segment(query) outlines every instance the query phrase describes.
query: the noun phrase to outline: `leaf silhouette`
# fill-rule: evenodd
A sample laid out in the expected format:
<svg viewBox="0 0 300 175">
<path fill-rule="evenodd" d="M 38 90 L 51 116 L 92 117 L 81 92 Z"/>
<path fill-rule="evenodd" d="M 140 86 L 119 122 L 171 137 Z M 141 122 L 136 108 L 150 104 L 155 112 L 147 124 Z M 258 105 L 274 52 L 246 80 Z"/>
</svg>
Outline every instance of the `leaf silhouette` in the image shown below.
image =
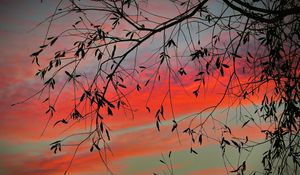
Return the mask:
<svg viewBox="0 0 300 175">
<path fill-rule="evenodd" d="M 68 123 L 65 119 L 61 119 L 63 120 L 60 120 L 56 122 L 55 122 L 54 126 L 55 126 L 59 123 L 68 124 Z"/>
<path fill-rule="evenodd" d="M 50 46 L 51 46 L 57 41 L 58 37 L 55 37 L 52 41 L 51 39 Z"/>
<path fill-rule="evenodd" d="M 107 107 L 108 116 L 109 115 L 111 115 L 112 117 L 113 113 L 110 107 Z"/>
</svg>

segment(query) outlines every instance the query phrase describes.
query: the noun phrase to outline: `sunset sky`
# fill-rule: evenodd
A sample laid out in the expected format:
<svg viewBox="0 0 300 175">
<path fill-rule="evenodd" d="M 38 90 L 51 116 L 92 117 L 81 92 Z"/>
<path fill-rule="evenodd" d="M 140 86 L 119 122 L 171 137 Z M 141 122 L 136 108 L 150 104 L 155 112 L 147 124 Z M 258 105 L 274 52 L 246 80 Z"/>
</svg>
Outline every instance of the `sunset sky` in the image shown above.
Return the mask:
<svg viewBox="0 0 300 175">
<path fill-rule="evenodd" d="M 73 129 L 63 132 L 66 128 L 59 126 L 54 128 L 51 123 L 47 128 L 45 134 L 41 136 L 47 121 L 46 108 L 41 99 L 35 98 L 22 104 L 11 106 L 13 104 L 22 101 L 35 93 L 44 84 L 35 75 L 38 67 L 32 64 L 30 56 L 42 44 L 48 26 L 43 24 L 36 28 L 34 27 L 52 13 L 58 1 L 46 0 L 42 3 L 38 0 L 0 0 L 0 51 L 1 55 L 0 60 L 0 92 L 1 96 L 0 103 L 0 174 L 11 175 L 62 175 L 67 168 L 74 152 L 74 148 L 66 148 L 54 155 L 50 148 L 49 144 L 71 134 Z M 208 174 L 221 175 L 226 174 L 219 144 L 217 142 L 205 138 L 202 145 L 193 143 L 193 148 L 197 151 L 198 155 L 190 153 L 191 142 L 187 136 L 182 133 L 186 125 L 178 125 L 179 139 L 176 132 L 171 132 L 172 120 L 170 109 L 166 109 L 167 116 L 159 133 L 155 125 L 154 112 L 148 113 L 144 106 L 150 91 L 145 90 L 129 96 L 136 111 L 134 117 L 126 116 L 121 112 L 116 112 L 112 118 L 107 119 L 111 132 L 112 139 L 109 143 L 113 152 L 109 154 L 108 165 L 113 173 L 123 175 L 142 175 L 167 172 L 167 168 L 159 160 L 167 158 L 170 151 L 172 151 L 171 158 L 175 175 L 187 174 L 191 175 Z M 192 80 L 184 79 L 185 90 L 179 84 L 173 83 L 173 102 L 176 120 L 180 120 L 189 115 L 199 111 L 215 103 L 221 98 L 221 94 L 225 87 L 216 86 L 217 80 L 211 79 L 206 88 L 204 93 L 195 98 L 192 92 L 196 86 Z M 81 148 L 76 155 L 73 163 L 69 170 L 69 174 L 76 175 L 86 175 L 109 174 L 103 163 L 95 151 L 90 152 L 88 144 Z M 230 124 L 234 133 L 241 137 L 248 135 L 253 141 L 265 137 L 258 130 L 248 126 L 240 130 L 242 124 L 233 120 Z M 168 86 L 163 84 L 159 84 L 159 90 L 154 91 L 149 104 L 156 107 Z M 227 116 L 235 116 L 238 108 L 233 107 L 229 110 L 223 105 L 214 114 L 221 119 Z M 249 170 L 261 166 L 256 156 L 264 149 L 258 148 L 257 153 L 253 154 L 248 158 Z M 57 110 L 61 111 L 61 115 L 65 115 L 70 103 L 62 100 L 58 103 Z M 59 29 L 75 21 L 61 21 L 55 24 L 52 30 Z M 218 131 L 213 130 L 213 124 L 209 124 L 207 130 L 211 134 Z M 228 150 L 233 152 L 230 158 L 234 163 L 238 157 L 234 155 L 234 150 Z M 149 54 L 148 48 L 143 48 L 141 55 Z M 60 41 L 58 47 L 65 47 L 64 42 Z M 165 13 L 173 14 L 166 8 Z M 229 77 L 225 77 L 219 81 L 225 81 Z M 86 65 L 88 69 L 94 65 Z M 229 172 L 234 168 L 228 167 Z M 87 124 L 82 121 L 81 126 Z M 252 110 L 251 105 L 248 110 Z"/>
</svg>

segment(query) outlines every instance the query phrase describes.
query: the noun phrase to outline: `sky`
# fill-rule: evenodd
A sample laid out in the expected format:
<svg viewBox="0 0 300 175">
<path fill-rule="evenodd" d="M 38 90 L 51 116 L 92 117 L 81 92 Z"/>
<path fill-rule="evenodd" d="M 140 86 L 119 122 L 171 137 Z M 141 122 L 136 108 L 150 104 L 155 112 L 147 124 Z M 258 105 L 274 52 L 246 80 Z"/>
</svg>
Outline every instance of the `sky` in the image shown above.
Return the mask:
<svg viewBox="0 0 300 175">
<path fill-rule="evenodd" d="M 32 64 L 30 56 L 43 41 L 47 28 L 47 24 L 34 28 L 43 20 L 52 13 L 57 2 L 48 0 L 42 3 L 38 0 L 0 0 L 0 37 L 0 73 L 1 77 L 0 86 L 0 121 L 0 174 L 13 175 L 38 175 L 42 174 L 49 175 L 63 174 L 68 168 L 75 148 L 67 148 L 56 154 L 51 151 L 49 144 L 70 134 L 70 131 L 64 132 L 64 128 L 55 129 L 51 126 L 47 127 L 45 134 L 41 136 L 47 121 L 45 104 L 36 98 L 19 105 L 10 106 L 27 98 L 36 92 L 42 86 L 42 82 L 34 76 L 38 67 Z M 192 145 L 198 154 L 190 154 L 190 140 L 182 132 L 185 126 L 179 126 L 179 139 L 176 133 L 170 131 L 173 125 L 171 115 L 162 123 L 161 132 L 157 131 L 153 112 L 149 114 L 144 107 L 149 91 L 144 91 L 139 94 L 130 96 L 136 109 L 135 118 L 127 117 L 117 112 L 114 117 L 109 119 L 112 139 L 109 143 L 113 153 L 108 153 L 108 167 L 114 174 L 127 175 L 132 175 L 136 174 L 143 175 L 156 173 L 161 174 L 168 172 L 167 168 L 160 160 L 171 161 L 175 174 L 187 174 L 191 175 L 206 174 L 222 175 L 226 173 L 219 145 L 214 141 L 205 138 L 202 145 Z M 207 92 L 194 99 L 193 93 L 188 94 L 178 85 L 174 85 L 173 91 L 174 107 L 177 121 L 211 104 L 215 103 L 217 99 L 221 97 L 218 93 L 223 90 L 212 83 L 207 86 Z M 68 172 L 73 175 L 83 175 L 110 174 L 96 151 L 90 152 L 88 143 L 79 150 Z M 255 140 L 263 137 L 260 132 L 249 127 L 245 127 L 244 131 L 239 131 L 240 125 L 232 125 L 232 129 L 236 134 L 242 136 L 247 135 Z M 264 148 L 258 148 L 257 152 L 249 157 L 248 161 L 250 165 L 249 169 L 260 166 L 257 160 L 257 156 Z M 236 109 L 227 110 L 222 107 L 215 112 L 221 117 L 236 116 Z M 155 107 L 163 94 L 162 91 L 155 91 L 151 100 Z M 58 110 L 63 111 L 68 110 L 68 104 L 61 100 L 58 105 Z M 63 20 L 54 26 L 54 30 L 71 23 Z M 190 92 L 196 86 L 191 83 L 187 83 L 186 90 Z M 208 133 L 216 132 L 211 124 L 208 128 Z M 142 54 L 147 55 L 147 49 L 143 49 Z M 237 160 L 237 156 L 231 156 L 232 161 Z M 64 47 L 64 42 L 60 41 L 59 46 Z M 172 151 L 170 160 L 167 158 L 170 151 Z M 166 89 L 166 86 L 161 85 L 160 89 Z M 169 115 L 171 110 L 165 109 Z M 80 126 L 77 130 L 85 130 Z M 165 10 L 167 14 L 172 12 Z M 87 124 L 82 121 L 82 125 Z"/>
</svg>

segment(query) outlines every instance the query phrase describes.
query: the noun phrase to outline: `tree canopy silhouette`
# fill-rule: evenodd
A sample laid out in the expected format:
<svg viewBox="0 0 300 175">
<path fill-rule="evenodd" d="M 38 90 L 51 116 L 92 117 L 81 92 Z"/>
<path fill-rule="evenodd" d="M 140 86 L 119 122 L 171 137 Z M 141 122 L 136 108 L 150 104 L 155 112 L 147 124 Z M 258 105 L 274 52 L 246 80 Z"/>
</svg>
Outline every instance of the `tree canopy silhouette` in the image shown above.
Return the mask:
<svg viewBox="0 0 300 175">
<path fill-rule="evenodd" d="M 60 0 L 53 14 L 40 23 L 48 25 L 44 41 L 36 52 L 31 54 L 33 64 L 39 66 L 36 74 L 44 83 L 38 92 L 21 103 L 37 96 L 45 97 L 42 102 L 47 104 L 46 113 L 49 117 L 47 127 L 54 118 L 54 127 L 72 126 L 80 121 L 88 119 L 92 121 L 89 129 L 85 132 L 73 133 L 67 137 L 52 143 L 51 148 L 54 152 L 63 151 L 64 146 L 68 146 L 68 140 L 74 136 L 83 136 L 81 141 L 75 145 L 75 154 L 82 144 L 91 143 L 90 151 L 97 151 L 105 164 L 102 150 L 109 150 L 110 128 L 105 119 L 121 109 L 127 115 L 134 116 L 135 110 L 128 96 L 144 90 L 149 94 L 144 106 L 145 113 L 153 114 L 158 132 L 165 117 L 170 115 L 173 125 L 169 132 L 177 132 L 179 139 L 181 134 L 187 134 L 191 140 L 191 153 L 197 154 L 193 146 L 212 139 L 221 146 L 227 173 L 244 174 L 247 163 L 247 158 L 236 167 L 232 167 L 226 157 L 228 148 L 234 148 L 237 154 L 248 153 L 256 146 L 267 145 L 268 149 L 262 155 L 263 172 L 256 171 L 252 173 L 275 174 L 299 174 L 300 158 L 300 141 L 299 137 L 300 125 L 300 73 L 299 68 L 300 40 L 300 4 L 298 0 L 222 0 L 218 1 L 198 0 L 171 0 L 167 1 L 127 0 L 92 0 L 88 1 L 72 0 Z M 203 98 L 208 85 L 212 81 L 216 82 L 215 86 L 223 91 L 216 103 L 201 109 L 179 121 L 172 105 L 172 97 L 177 92 L 171 88 L 176 84 L 196 98 L 206 101 L 209 97 Z M 250 140 L 246 137 L 235 137 L 232 131 L 232 124 L 227 117 L 218 117 L 217 109 L 227 109 L 237 107 L 239 111 L 234 117 L 241 131 L 250 126 L 258 129 L 266 135 L 263 140 Z M 56 117 L 56 103 L 64 100 L 70 100 L 73 104 L 68 116 Z M 151 105 L 151 99 L 154 91 L 160 90 L 159 84 L 163 84 L 167 87 L 160 104 Z M 205 127 L 212 122 L 220 134 L 210 134 Z M 60 22 L 66 22 L 65 27 L 55 28 Z M 63 94 L 72 94 L 72 99 L 64 99 Z M 187 89 L 187 84 L 193 84 L 193 90 Z M 166 107 L 171 112 L 166 115 Z M 174 10 L 163 10 L 169 8 Z"/>
</svg>

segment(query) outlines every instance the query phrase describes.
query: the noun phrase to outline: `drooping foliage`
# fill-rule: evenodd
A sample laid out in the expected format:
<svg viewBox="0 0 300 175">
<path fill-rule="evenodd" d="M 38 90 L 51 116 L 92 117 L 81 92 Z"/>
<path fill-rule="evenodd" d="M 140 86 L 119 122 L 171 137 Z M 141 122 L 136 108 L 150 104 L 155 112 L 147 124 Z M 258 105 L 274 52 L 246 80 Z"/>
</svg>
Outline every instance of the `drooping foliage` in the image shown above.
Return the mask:
<svg viewBox="0 0 300 175">
<path fill-rule="evenodd" d="M 90 152 L 96 150 L 103 154 L 102 150 L 109 150 L 110 130 L 105 118 L 113 116 L 116 111 L 122 110 L 127 114 L 134 116 L 135 111 L 129 96 L 142 91 L 149 93 L 144 106 L 145 112 L 153 113 L 158 132 L 165 116 L 171 116 L 172 126 L 171 131 L 188 135 L 191 140 L 191 153 L 198 154 L 192 146 L 212 139 L 221 145 L 225 165 L 230 164 L 226 158 L 226 150 L 233 147 L 238 154 L 246 153 L 250 155 L 252 149 L 260 145 L 267 145 L 268 149 L 262 154 L 263 174 L 298 174 L 300 163 L 299 131 L 300 127 L 300 81 L 299 62 L 300 46 L 300 3 L 296 0 L 224 0 L 220 1 L 196 0 L 181 1 L 173 0 L 168 1 L 110 0 L 106 1 L 98 0 L 83 1 L 75 0 L 61 0 L 51 16 L 41 23 L 48 25 L 47 34 L 39 49 L 31 55 L 33 64 L 39 66 L 36 75 L 45 83 L 34 96 L 43 96 L 48 106 L 46 113 L 49 117 L 48 125 L 54 119 L 54 127 L 73 125 L 83 120 L 91 120 L 91 126 L 86 132 L 74 133 L 67 137 L 51 144 L 51 149 L 56 153 L 63 150 L 72 136 L 82 135 L 83 139 L 75 146 L 75 154 L 79 147 L 86 142 L 91 143 Z M 194 89 L 188 92 L 198 99 L 212 81 L 221 89 L 222 93 L 216 103 L 199 110 L 185 118 L 178 120 L 172 104 L 172 96 L 177 93 L 171 88 L 176 85 L 185 88 L 188 83 L 193 84 Z M 255 127 L 265 134 L 264 140 L 248 140 L 248 136 L 241 138 L 235 137 L 229 117 L 219 118 L 217 110 L 236 107 L 241 111 L 234 116 L 241 130 L 248 127 Z M 71 100 L 69 115 L 59 118 L 55 117 L 57 103 L 63 100 Z M 165 84 L 166 89 L 161 104 L 151 107 L 152 93 L 160 88 L 156 84 Z M 229 173 L 243 174 L 246 170 L 247 158 L 239 166 L 229 169 Z M 209 134 L 205 129 L 212 122 L 220 133 L 216 135 Z M 62 30 L 52 27 L 62 21 L 67 21 Z M 64 98 L 65 94 L 72 94 L 72 99 Z M 161 4 L 168 10 L 156 9 Z M 166 105 L 170 110 L 170 114 L 166 114 Z M 184 130 L 177 129 L 182 123 Z"/>
</svg>

